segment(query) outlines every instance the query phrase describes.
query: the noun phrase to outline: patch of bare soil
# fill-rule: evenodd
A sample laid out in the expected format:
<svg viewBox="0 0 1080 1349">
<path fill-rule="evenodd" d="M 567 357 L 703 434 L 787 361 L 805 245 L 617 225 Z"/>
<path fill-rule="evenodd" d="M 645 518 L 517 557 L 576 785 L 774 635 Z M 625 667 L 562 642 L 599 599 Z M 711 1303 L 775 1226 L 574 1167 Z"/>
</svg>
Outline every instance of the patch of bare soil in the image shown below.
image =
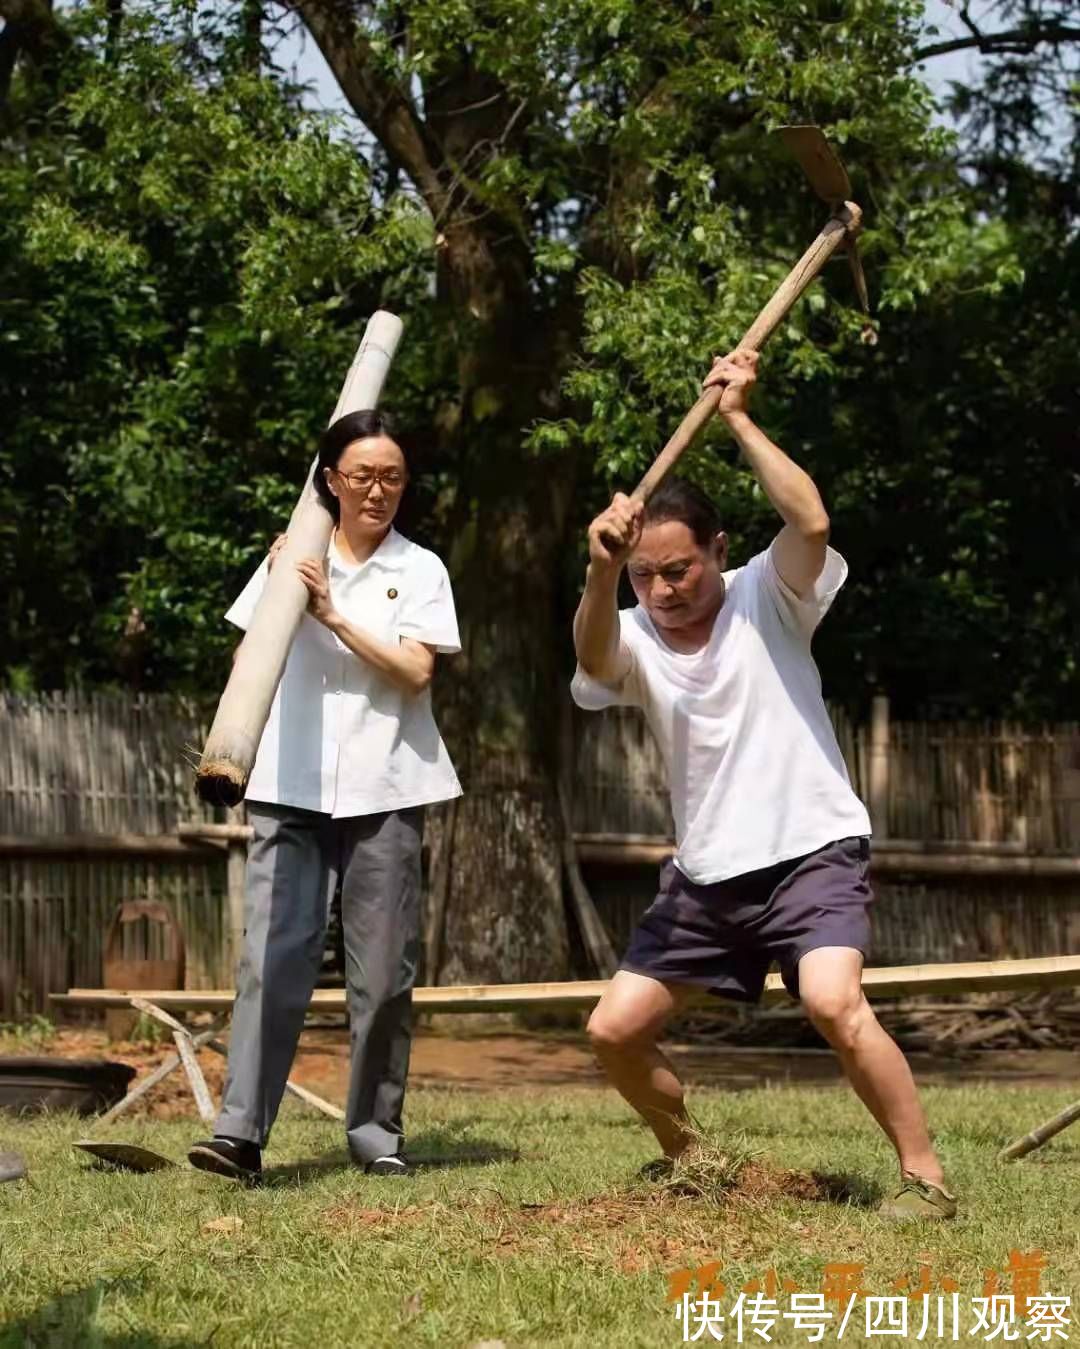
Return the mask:
<svg viewBox="0 0 1080 1349">
<path fill-rule="evenodd" d="M 672 1262 L 716 1258 L 719 1243 L 729 1256 L 735 1254 L 740 1240 L 737 1225 L 717 1228 L 718 1203 L 730 1212 L 746 1206 L 756 1207 L 784 1198 L 826 1202 L 837 1195 L 830 1181 L 806 1173 L 774 1168 L 752 1161 L 744 1167 L 733 1185 L 712 1204 L 649 1186 L 558 1202 L 517 1204 L 491 1198 L 491 1191 L 477 1191 L 470 1202 L 467 1196 L 452 1210 L 441 1204 L 383 1210 L 342 1203 L 324 1211 L 321 1222 L 335 1235 L 392 1237 L 395 1233 L 422 1223 L 437 1223 L 444 1234 L 453 1229 L 459 1240 L 491 1256 L 509 1258 L 569 1249 L 586 1264 L 618 1268 L 627 1273 L 671 1268 Z"/>
<path fill-rule="evenodd" d="M 430 1218 L 435 1212 L 434 1208 L 427 1209 L 412 1205 L 393 1210 L 369 1208 L 348 1204 L 341 1204 L 326 1210 L 321 1216 L 323 1224 L 335 1234 L 350 1234 L 379 1232 L 389 1235 L 401 1227 L 413 1226 Z"/>
<path fill-rule="evenodd" d="M 826 1201 L 834 1197 L 834 1188 L 822 1177 L 805 1172 L 773 1168 L 751 1161 L 742 1170 L 736 1183 L 728 1193 L 731 1201 L 752 1203 L 769 1202 L 782 1198 L 789 1198 L 807 1201 Z"/>
<path fill-rule="evenodd" d="M 171 1039 L 157 1043 L 109 1040 L 103 1029 L 62 1028 L 44 1043 L 24 1046 L 27 1054 L 75 1059 L 100 1059 L 127 1064 L 135 1070 L 136 1076 L 131 1085 L 132 1089 L 177 1051 Z M 131 1116 L 165 1120 L 197 1114 L 187 1079 L 182 1067 L 178 1068 L 131 1109 Z M 197 1057 L 212 1095 L 219 1099 L 224 1084 L 225 1059 L 204 1048 Z M 6 1054 L 23 1052 L 21 1047 L 5 1049 Z"/>
<path fill-rule="evenodd" d="M 419 1033 L 414 1040 L 410 1070 L 411 1085 L 482 1091 L 542 1091 L 557 1087 L 602 1087 L 605 1082 L 582 1038 L 567 1035 L 483 1034 L 457 1036 Z M 768 1084 L 833 1085 L 843 1081 L 838 1064 L 831 1053 L 812 1051 L 738 1049 L 674 1044 L 666 1048 L 687 1084 L 739 1091 Z M 917 1079 L 923 1085 L 955 1085 L 980 1081 L 1057 1086 L 1080 1079 L 1080 1054 L 1053 1050 L 1014 1050 L 986 1054 L 958 1063 L 926 1055 L 908 1056 Z M 130 1064 L 137 1072 L 136 1084 L 174 1053 L 172 1043 L 110 1042 L 102 1029 L 62 1028 L 47 1043 L 4 1047 L 4 1053 L 22 1052 L 72 1058 L 103 1058 Z M 292 1079 L 330 1101 L 341 1105 L 345 1098 L 349 1071 L 348 1034 L 344 1029 L 305 1031 L 294 1066 Z M 194 1115 L 195 1111 L 185 1075 L 178 1069 L 137 1105 L 132 1113 L 161 1120 Z M 212 1094 L 219 1098 L 224 1082 L 225 1060 L 206 1048 L 198 1056 Z"/>
<path fill-rule="evenodd" d="M 774 1168 L 749 1161 L 733 1184 L 710 1201 L 644 1186 L 621 1194 L 602 1195 L 559 1203 L 523 1205 L 516 1211 L 505 1208 L 488 1210 L 493 1253 L 511 1256 L 525 1251 L 538 1250 L 558 1239 L 588 1263 L 616 1264 L 623 1272 L 669 1268 L 673 1261 L 715 1258 L 721 1244 L 733 1255 L 739 1241 L 737 1226 L 721 1229 L 716 1225 L 719 1211 L 755 1207 L 784 1198 L 827 1202 L 834 1194 L 827 1181 L 806 1173 Z"/>
</svg>

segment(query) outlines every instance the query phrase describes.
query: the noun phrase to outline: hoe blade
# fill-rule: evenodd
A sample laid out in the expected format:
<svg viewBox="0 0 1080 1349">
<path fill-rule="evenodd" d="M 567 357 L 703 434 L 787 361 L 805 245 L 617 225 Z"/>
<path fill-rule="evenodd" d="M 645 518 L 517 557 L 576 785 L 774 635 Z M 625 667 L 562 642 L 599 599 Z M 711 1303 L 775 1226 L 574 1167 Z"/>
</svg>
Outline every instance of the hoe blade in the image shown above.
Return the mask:
<svg viewBox="0 0 1080 1349">
<path fill-rule="evenodd" d="M 73 1143 L 73 1147 L 93 1156 L 100 1165 L 117 1169 L 141 1172 L 149 1172 L 170 1167 L 174 1164 L 168 1159 L 144 1147 L 130 1143 L 104 1142 L 93 1140 L 78 1140 Z"/>
<path fill-rule="evenodd" d="M 800 166 L 817 195 L 829 203 L 843 202 L 851 197 L 851 184 L 844 166 L 820 129 L 812 125 L 778 127 L 777 133 Z"/>
</svg>

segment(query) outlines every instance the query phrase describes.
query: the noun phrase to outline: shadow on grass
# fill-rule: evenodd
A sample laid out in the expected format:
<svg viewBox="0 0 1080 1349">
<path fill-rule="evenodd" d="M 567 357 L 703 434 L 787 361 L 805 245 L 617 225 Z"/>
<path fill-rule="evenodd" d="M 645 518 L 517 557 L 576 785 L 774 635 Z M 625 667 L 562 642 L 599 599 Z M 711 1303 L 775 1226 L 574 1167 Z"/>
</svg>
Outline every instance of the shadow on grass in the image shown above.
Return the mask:
<svg viewBox="0 0 1080 1349">
<path fill-rule="evenodd" d="M 121 1278 L 114 1280 L 100 1280 L 71 1292 L 58 1295 L 27 1318 L 0 1326 L 0 1349 L 140 1349 L 195 1349 L 213 1342 L 212 1332 L 200 1339 L 165 1337 L 135 1328 L 115 1332 L 102 1329 L 98 1321 L 107 1293 L 122 1289 L 130 1291 L 140 1286 L 140 1278 Z"/>
<path fill-rule="evenodd" d="M 418 1136 L 407 1148 L 408 1157 L 419 1170 L 448 1169 L 522 1160 L 519 1151 L 492 1140 L 471 1139 L 465 1144 L 457 1136 L 434 1131 L 426 1131 Z M 302 1184 L 342 1171 L 360 1170 L 345 1149 L 337 1149 L 319 1156 L 265 1168 L 261 1182 L 263 1186 Z M 390 1177 L 391 1183 L 400 1183 L 394 1177 Z"/>
<path fill-rule="evenodd" d="M 884 1192 L 880 1186 L 864 1177 L 849 1173 L 834 1173 L 812 1172 L 813 1179 L 821 1187 L 822 1197 L 825 1201 L 866 1209 L 875 1209 L 884 1197 Z"/>
</svg>

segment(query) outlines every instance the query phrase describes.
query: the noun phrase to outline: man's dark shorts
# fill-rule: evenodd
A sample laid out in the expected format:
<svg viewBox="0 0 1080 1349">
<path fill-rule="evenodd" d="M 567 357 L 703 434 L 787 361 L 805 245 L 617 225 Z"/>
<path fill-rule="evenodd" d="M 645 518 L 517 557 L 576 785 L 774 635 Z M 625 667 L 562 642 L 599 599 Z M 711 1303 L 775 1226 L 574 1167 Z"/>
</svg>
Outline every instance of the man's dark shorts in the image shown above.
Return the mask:
<svg viewBox="0 0 1080 1349">
<path fill-rule="evenodd" d="M 787 991 L 798 998 L 798 962 L 808 951 L 825 946 L 849 947 L 868 955 L 870 940 L 869 906 L 874 900 L 868 880 L 870 853 L 868 838 L 853 837 L 834 842 L 808 855 L 711 884 L 696 884 L 683 875 L 670 858 L 661 868 L 661 891 L 635 931 L 620 968 L 664 982 L 700 985 L 721 996 L 747 1002 L 759 1001 L 769 967 L 777 961 Z"/>
</svg>

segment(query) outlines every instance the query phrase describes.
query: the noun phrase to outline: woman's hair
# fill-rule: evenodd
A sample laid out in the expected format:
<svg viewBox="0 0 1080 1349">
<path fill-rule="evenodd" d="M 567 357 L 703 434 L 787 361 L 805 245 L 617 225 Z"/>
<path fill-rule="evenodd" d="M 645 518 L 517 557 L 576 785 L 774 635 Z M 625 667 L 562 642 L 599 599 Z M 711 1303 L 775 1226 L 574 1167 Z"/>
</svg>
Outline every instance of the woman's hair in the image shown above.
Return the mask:
<svg viewBox="0 0 1080 1349">
<path fill-rule="evenodd" d="M 321 436 L 317 463 L 313 485 L 322 503 L 337 523 L 340 518 L 339 502 L 326 481 L 324 470 L 336 468 L 345 449 L 355 441 L 381 436 L 393 437 L 392 419 L 386 413 L 372 409 L 351 412 L 331 423 Z"/>
<path fill-rule="evenodd" d="M 722 528 L 719 510 L 709 496 L 692 482 L 676 477 L 666 480 L 646 504 L 643 523 L 647 525 L 671 521 L 681 522 L 689 528 L 699 546 L 709 547 Z"/>
</svg>

